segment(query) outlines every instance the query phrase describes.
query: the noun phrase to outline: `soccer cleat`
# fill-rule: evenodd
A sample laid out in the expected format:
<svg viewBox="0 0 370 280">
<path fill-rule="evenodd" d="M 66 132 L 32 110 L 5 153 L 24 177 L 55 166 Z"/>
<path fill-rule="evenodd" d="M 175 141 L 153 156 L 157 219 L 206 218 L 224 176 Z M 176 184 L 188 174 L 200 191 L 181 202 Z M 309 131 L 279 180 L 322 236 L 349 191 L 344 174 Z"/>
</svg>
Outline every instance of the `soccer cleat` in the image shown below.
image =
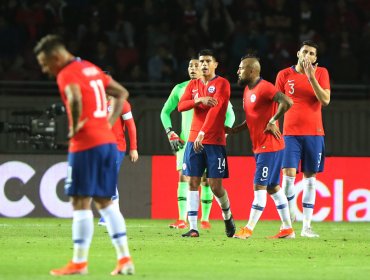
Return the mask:
<svg viewBox="0 0 370 280">
<path fill-rule="evenodd" d="M 318 238 L 319 236 L 320 235 L 316 233 L 311 229 L 313 228 L 308 227 L 310 228 L 303 228 L 301 232 L 301 236 L 303 237 L 314 238 Z"/>
<path fill-rule="evenodd" d="M 233 219 L 233 216 L 231 216 L 229 220 L 224 220 L 225 226 L 225 232 L 228 238 L 229 237 L 233 237 L 236 231 L 236 227 Z"/>
<path fill-rule="evenodd" d="M 253 232 L 253 231 L 246 227 L 243 227 L 232 237 L 236 238 L 241 239 L 247 239 L 252 236 Z"/>
<path fill-rule="evenodd" d="M 103 217 L 102 216 L 99 220 L 98 225 L 101 226 L 106 226 L 106 223 Z"/>
<path fill-rule="evenodd" d="M 176 222 L 169 225 L 169 228 L 171 228 L 184 229 L 188 227 L 187 223 L 183 220 L 177 220 Z"/>
<path fill-rule="evenodd" d="M 57 269 L 54 269 L 50 271 L 50 274 L 56 276 L 60 276 L 78 274 L 83 275 L 88 273 L 87 266 L 87 262 L 77 263 L 70 261 L 65 267 Z"/>
<path fill-rule="evenodd" d="M 197 230 L 191 229 L 191 230 L 183 234 L 182 233 L 182 237 L 199 237 L 199 232 Z"/>
<path fill-rule="evenodd" d="M 118 274 L 125 275 L 133 275 L 135 272 L 134 264 L 133 263 L 131 257 L 124 257 L 118 260 L 116 268 L 111 272 L 111 275 L 120 275 Z"/>
<path fill-rule="evenodd" d="M 201 221 L 201 225 L 200 225 L 202 229 L 211 229 L 211 225 L 209 221 Z"/>
<path fill-rule="evenodd" d="M 285 229 L 280 229 L 279 233 L 273 236 L 267 238 L 276 239 L 284 238 L 287 239 L 291 239 L 295 238 L 295 233 L 293 229 L 294 228 L 289 228 Z"/>
</svg>

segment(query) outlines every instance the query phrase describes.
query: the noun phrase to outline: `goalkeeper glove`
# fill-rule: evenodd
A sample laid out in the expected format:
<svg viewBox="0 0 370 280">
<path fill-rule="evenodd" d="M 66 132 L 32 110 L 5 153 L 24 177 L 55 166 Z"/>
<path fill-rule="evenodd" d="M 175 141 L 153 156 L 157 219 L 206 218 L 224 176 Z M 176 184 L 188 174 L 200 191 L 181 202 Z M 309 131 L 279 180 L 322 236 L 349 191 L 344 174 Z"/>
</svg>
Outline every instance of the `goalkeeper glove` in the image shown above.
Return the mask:
<svg viewBox="0 0 370 280">
<path fill-rule="evenodd" d="M 174 153 L 178 151 L 184 147 L 184 143 L 185 143 L 174 131 L 170 130 L 167 134 L 171 148 L 172 152 Z"/>
</svg>

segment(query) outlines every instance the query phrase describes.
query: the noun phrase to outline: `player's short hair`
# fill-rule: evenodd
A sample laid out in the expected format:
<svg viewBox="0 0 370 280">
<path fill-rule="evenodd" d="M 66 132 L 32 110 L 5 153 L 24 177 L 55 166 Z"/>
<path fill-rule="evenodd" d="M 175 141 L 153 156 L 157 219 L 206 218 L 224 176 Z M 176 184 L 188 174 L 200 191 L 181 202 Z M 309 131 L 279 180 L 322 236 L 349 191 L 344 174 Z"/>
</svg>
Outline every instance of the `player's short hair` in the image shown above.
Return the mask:
<svg viewBox="0 0 370 280">
<path fill-rule="evenodd" d="M 304 46 L 308 46 L 312 47 L 316 49 L 316 55 L 318 55 L 318 51 L 319 47 L 317 43 L 312 40 L 306 40 L 302 42 L 300 48 L 300 49 Z"/>
<path fill-rule="evenodd" d="M 65 48 L 65 44 L 64 44 L 62 39 L 58 36 L 49 34 L 40 39 L 40 40 L 36 45 L 34 48 L 34 53 L 37 55 L 41 53 L 42 52 L 46 54 L 47 55 L 51 54 L 54 50 L 61 47 Z"/>
<path fill-rule="evenodd" d="M 209 56 L 213 57 L 214 60 L 217 61 L 217 59 L 213 50 L 209 49 L 202 49 L 204 50 L 200 50 L 198 54 L 198 57 L 203 56 Z"/>
<path fill-rule="evenodd" d="M 256 52 L 252 52 L 248 53 L 241 58 L 241 62 L 242 61 L 245 59 L 249 58 L 253 58 L 257 60 L 258 61 L 260 61 L 260 59 L 257 54 Z"/>
</svg>

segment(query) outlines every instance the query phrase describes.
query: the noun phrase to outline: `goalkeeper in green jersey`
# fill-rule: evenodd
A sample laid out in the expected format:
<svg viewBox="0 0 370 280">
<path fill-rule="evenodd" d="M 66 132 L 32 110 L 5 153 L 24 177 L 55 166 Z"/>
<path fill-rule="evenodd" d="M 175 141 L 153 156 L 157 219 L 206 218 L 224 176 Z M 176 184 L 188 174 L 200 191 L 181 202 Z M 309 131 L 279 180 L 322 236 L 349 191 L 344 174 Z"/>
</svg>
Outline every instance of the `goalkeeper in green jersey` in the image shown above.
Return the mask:
<svg viewBox="0 0 370 280">
<path fill-rule="evenodd" d="M 182 175 L 182 169 L 183 159 L 186 143 L 188 139 L 193 116 L 193 110 L 185 111 L 181 113 L 181 131 L 180 135 L 176 134 L 172 129 L 171 114 L 177 107 L 178 103 L 190 81 L 186 81 L 175 86 L 163 107 L 160 115 L 163 126 L 167 134 L 170 144 L 172 152 L 176 155 L 176 167 L 179 173 L 179 179 L 177 193 L 178 207 L 179 217 L 177 221 L 169 225 L 170 228 L 176 228 L 183 229 L 187 227 L 186 219 L 187 215 L 187 195 L 189 187 L 188 185 L 189 177 Z M 211 189 L 209 186 L 204 173 L 201 184 L 201 206 L 202 210 L 201 225 L 201 229 L 209 229 L 211 226 L 209 222 L 209 217 L 213 199 L 213 194 Z M 189 60 L 188 72 L 191 79 L 198 79 L 201 75 L 199 66 L 199 62 L 197 58 Z M 225 126 L 231 127 L 235 120 L 235 115 L 233 111 L 231 103 L 229 103 L 226 114 Z"/>
</svg>

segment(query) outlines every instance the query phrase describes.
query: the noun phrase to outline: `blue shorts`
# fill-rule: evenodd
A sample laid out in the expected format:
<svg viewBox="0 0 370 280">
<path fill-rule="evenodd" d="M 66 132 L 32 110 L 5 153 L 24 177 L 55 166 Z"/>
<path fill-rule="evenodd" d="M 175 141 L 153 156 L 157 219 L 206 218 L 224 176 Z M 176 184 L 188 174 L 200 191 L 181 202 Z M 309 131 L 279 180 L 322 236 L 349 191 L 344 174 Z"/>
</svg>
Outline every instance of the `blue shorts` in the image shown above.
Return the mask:
<svg viewBox="0 0 370 280">
<path fill-rule="evenodd" d="M 117 151 L 116 166 L 117 174 L 119 173 L 121 166 L 122 163 L 126 153 L 118 150 Z"/>
<path fill-rule="evenodd" d="M 280 150 L 280 151 L 255 154 L 256 168 L 254 179 L 254 184 L 256 185 L 267 186 L 268 188 L 272 188 L 280 184 L 280 173 L 282 164 L 283 156 L 283 151 L 285 150 Z"/>
<path fill-rule="evenodd" d="M 322 172 L 324 168 L 325 156 L 325 151 L 324 136 L 284 136 L 285 144 L 286 145 L 283 159 L 283 163 L 282 168 L 295 168 L 299 172 L 299 163 L 301 160 L 301 172 L 311 172 L 315 173 Z"/>
<path fill-rule="evenodd" d="M 194 150 L 194 142 L 188 142 L 185 149 L 183 168 L 183 175 L 195 177 L 202 177 L 205 170 L 206 170 L 206 178 L 228 178 L 228 168 L 226 152 L 225 146 L 220 145 L 204 144 L 204 149 L 200 152 L 196 153 Z"/>
<path fill-rule="evenodd" d="M 116 144 L 105 144 L 84 151 L 71 153 L 68 154 L 68 164 L 67 177 L 65 181 L 65 195 L 72 196 L 103 197 L 110 198 L 115 195 L 116 191 L 117 178 L 116 157 L 117 151 Z"/>
<path fill-rule="evenodd" d="M 121 151 L 117 150 L 116 161 L 117 179 L 116 191 L 115 195 L 110 199 L 114 200 L 119 198 L 118 187 L 118 183 L 119 173 L 123 159 L 124 159 L 126 153 Z"/>
</svg>

